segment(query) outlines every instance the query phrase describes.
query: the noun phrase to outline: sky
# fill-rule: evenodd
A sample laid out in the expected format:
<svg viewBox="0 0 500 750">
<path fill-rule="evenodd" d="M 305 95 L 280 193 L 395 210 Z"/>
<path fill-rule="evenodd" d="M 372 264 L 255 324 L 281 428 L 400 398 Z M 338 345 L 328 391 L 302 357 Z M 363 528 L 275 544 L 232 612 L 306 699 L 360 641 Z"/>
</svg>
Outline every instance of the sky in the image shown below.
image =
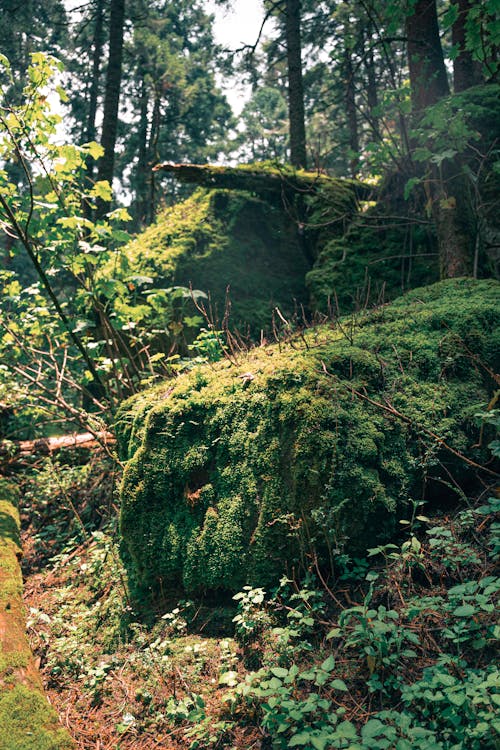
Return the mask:
<svg viewBox="0 0 500 750">
<path fill-rule="evenodd" d="M 215 25 L 214 29 L 216 40 L 220 44 L 234 49 L 246 44 L 253 44 L 257 37 L 263 18 L 262 0 L 233 0 L 230 9 L 221 9 L 211 0 L 207 0 L 206 8 L 215 15 Z"/>
<path fill-rule="evenodd" d="M 212 0 L 207 0 L 205 4 L 206 10 L 215 15 L 214 32 L 215 41 L 222 46 L 231 49 L 241 48 L 244 44 L 254 44 L 257 39 L 263 19 L 263 9 L 262 0 L 233 0 L 230 9 L 222 9 Z M 224 81 L 219 78 L 219 84 L 223 89 L 234 111 L 239 114 L 250 95 L 250 90 L 248 86 L 238 85 L 237 81 Z"/>
</svg>

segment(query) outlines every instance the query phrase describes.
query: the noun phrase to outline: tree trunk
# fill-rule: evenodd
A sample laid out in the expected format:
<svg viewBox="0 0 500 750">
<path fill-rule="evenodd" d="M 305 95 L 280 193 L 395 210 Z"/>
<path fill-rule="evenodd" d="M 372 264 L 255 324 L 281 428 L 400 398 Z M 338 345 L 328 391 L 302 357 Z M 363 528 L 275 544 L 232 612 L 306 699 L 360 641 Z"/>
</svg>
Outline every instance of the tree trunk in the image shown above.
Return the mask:
<svg viewBox="0 0 500 750">
<path fill-rule="evenodd" d="M 349 139 L 350 156 L 349 161 L 351 177 L 355 179 L 359 169 L 359 141 L 358 126 L 355 96 L 354 75 L 351 54 L 351 50 L 346 46 L 344 53 L 345 96 L 345 101 Z"/>
<path fill-rule="evenodd" d="M 406 21 L 407 48 L 411 87 L 411 96 L 414 114 L 422 112 L 426 107 L 435 103 L 442 97 L 449 94 L 449 89 L 440 38 L 436 8 L 436 0 L 416 0 L 412 15 L 407 16 Z"/>
<path fill-rule="evenodd" d="M 136 178 L 135 193 L 135 208 L 134 213 L 139 226 L 145 226 L 148 210 L 149 197 L 148 160 L 148 107 L 149 101 L 147 84 L 144 77 L 141 83 L 141 89 L 139 106 L 138 149 Z M 145 63 L 142 69 L 145 70 Z"/>
<path fill-rule="evenodd" d="M 379 134 L 379 117 L 377 113 L 378 103 L 377 75 L 374 58 L 373 50 L 371 47 L 365 56 L 365 66 L 367 77 L 367 100 L 369 115 L 369 122 L 374 133 L 378 138 Z M 370 45 L 371 33 L 366 41 Z"/>
<path fill-rule="evenodd" d="M 434 163 L 429 165 L 426 189 L 432 202 L 432 208 L 437 234 L 442 278 L 472 275 L 475 239 L 474 218 L 466 176 L 458 156 L 454 160 L 445 159 L 439 169 Z M 449 95 L 449 89 L 440 40 L 435 0 L 417 0 L 412 13 L 406 20 L 406 29 L 411 91 L 414 118 L 418 121 L 427 107 L 435 104 L 443 97 Z"/>
<path fill-rule="evenodd" d="M 155 88 L 153 109 L 151 123 L 148 151 L 152 169 L 150 173 L 148 182 L 149 188 L 149 198 L 146 205 L 145 222 L 148 225 L 154 221 L 156 214 L 156 187 L 155 172 L 154 168 L 159 160 L 159 155 L 157 149 L 161 123 L 161 94 L 157 84 Z"/>
<path fill-rule="evenodd" d="M 84 137 L 85 141 L 88 142 L 95 140 L 96 134 L 96 119 L 102 56 L 104 39 L 103 40 L 104 12 L 104 0 L 97 0 L 96 8 L 95 25 L 93 41 L 91 81 L 89 99 L 89 107 Z"/>
<path fill-rule="evenodd" d="M 286 0 L 285 21 L 288 79 L 288 95 L 290 142 L 290 160 L 292 165 L 297 168 L 307 168 L 305 124 L 304 102 L 301 53 L 301 31 L 300 27 L 301 17 L 301 0 Z"/>
<path fill-rule="evenodd" d="M 433 210 L 437 231 L 440 261 L 441 278 L 449 278 L 473 275 L 473 262 L 477 228 L 468 181 L 461 167 L 460 159 L 456 158 L 447 163 L 443 162 L 440 178 L 435 180 Z"/>
<path fill-rule="evenodd" d="M 471 52 L 466 47 L 466 27 L 467 17 L 469 12 L 473 6 L 471 0 L 457 0 L 458 10 L 458 16 L 452 28 L 452 44 L 457 47 L 458 53 L 453 63 L 453 73 L 454 91 L 459 92 L 482 82 L 481 66 L 478 61 L 473 60 Z"/>
<path fill-rule="evenodd" d="M 114 170 L 116 138 L 117 134 L 119 103 L 122 69 L 123 45 L 125 10 L 125 0 L 111 0 L 110 11 L 109 53 L 105 92 L 101 143 L 104 149 L 104 154 L 99 163 L 98 180 L 107 180 L 112 185 Z M 109 202 L 99 201 L 96 215 L 103 216 L 109 209 Z"/>
<path fill-rule="evenodd" d="M 95 25 L 93 41 L 91 82 L 90 86 L 89 101 L 89 106 L 83 141 L 88 142 L 94 141 L 96 137 L 96 119 L 101 69 L 101 63 L 104 39 L 103 29 L 104 23 L 104 0 L 97 0 L 96 9 Z M 87 172 L 86 177 L 89 183 L 93 182 L 95 164 L 95 160 L 89 155 L 86 161 Z M 87 218 L 91 218 L 92 210 L 90 204 L 85 201 L 84 208 L 84 214 Z"/>
</svg>

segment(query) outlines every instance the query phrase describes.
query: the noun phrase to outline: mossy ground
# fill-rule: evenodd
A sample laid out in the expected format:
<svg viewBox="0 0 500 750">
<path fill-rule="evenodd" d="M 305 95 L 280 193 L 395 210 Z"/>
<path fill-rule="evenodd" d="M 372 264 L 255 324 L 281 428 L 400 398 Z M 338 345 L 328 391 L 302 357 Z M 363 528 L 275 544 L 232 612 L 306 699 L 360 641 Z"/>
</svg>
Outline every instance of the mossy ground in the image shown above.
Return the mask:
<svg viewBox="0 0 500 750">
<path fill-rule="evenodd" d="M 290 344 L 252 350 L 237 366 L 226 361 L 197 370 L 124 405 L 116 421 L 123 450 L 132 456 L 125 472 L 122 491 L 121 531 L 135 593 L 147 599 L 165 596 L 172 588 L 198 594 L 208 591 L 237 591 L 244 583 L 273 584 L 284 570 L 306 569 L 316 557 L 321 565 L 329 565 L 340 549 L 356 554 L 394 534 L 398 520 L 408 514 L 410 499 L 426 499 L 434 508 L 456 496 L 451 484 L 464 489 L 475 480 L 475 469 L 455 455 L 462 452 L 480 464 L 484 459 L 473 414 L 489 401 L 494 384 L 487 371 L 499 358 L 500 289 L 497 283 L 457 280 L 414 291 L 389 306 L 313 330 Z"/>
</svg>

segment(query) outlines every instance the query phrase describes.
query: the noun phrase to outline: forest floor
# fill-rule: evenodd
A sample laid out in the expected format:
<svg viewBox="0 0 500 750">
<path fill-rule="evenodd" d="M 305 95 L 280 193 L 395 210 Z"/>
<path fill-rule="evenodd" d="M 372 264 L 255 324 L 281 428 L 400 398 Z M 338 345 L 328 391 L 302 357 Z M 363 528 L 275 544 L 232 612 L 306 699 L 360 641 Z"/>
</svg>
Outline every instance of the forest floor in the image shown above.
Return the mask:
<svg viewBox="0 0 500 750">
<path fill-rule="evenodd" d="M 239 593 L 239 609 L 231 600 L 214 608 L 187 601 L 176 602 L 149 627 L 139 620 L 129 603 L 126 575 L 118 550 L 116 490 L 120 471 L 110 457 L 94 452 L 74 452 L 40 460 L 24 475 L 22 507 L 25 589 L 29 636 L 51 702 L 81 750 L 165 750 L 289 748 L 401 748 L 405 750 L 498 748 L 500 729 L 494 718 L 500 699 L 494 686 L 495 645 L 500 634 L 495 615 L 500 586 L 496 573 L 500 547 L 499 503 L 493 486 L 483 485 L 474 501 L 467 500 L 431 519 L 416 514 L 402 531 L 400 545 L 386 545 L 371 551 L 368 560 L 345 560 L 336 580 L 311 579 L 301 586 L 287 578 L 270 598 L 259 588 Z"/>
<path fill-rule="evenodd" d="M 190 747 L 196 739 L 196 730 L 201 722 L 202 734 L 210 741 L 209 727 L 214 726 L 214 743 L 223 729 L 224 697 L 228 689 L 220 675 L 234 671 L 238 658 L 234 638 L 207 634 L 219 629 L 213 621 L 220 613 L 231 626 L 226 610 L 189 612 L 189 621 L 197 620 L 196 633 L 187 633 L 186 612 L 192 603 L 183 602 L 160 620 L 152 630 L 134 620 L 128 600 L 126 576 L 116 545 L 116 508 L 113 502 L 117 477 L 116 468 L 104 455 L 92 454 L 90 463 L 79 466 L 62 465 L 45 458 L 32 470 L 24 483 L 24 505 L 22 509 L 25 591 L 29 635 L 50 701 L 81 750 L 176 750 Z M 260 747 L 260 732 L 254 728 L 232 728 L 232 747 L 241 748 Z M 186 723 L 198 715 L 193 734 L 186 736 Z"/>
</svg>

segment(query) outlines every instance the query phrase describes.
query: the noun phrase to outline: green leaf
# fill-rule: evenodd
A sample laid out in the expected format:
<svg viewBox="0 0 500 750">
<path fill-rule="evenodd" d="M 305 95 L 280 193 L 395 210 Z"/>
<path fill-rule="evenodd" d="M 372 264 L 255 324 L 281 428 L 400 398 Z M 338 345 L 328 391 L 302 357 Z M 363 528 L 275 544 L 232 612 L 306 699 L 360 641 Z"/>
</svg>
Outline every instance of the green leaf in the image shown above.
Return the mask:
<svg viewBox="0 0 500 750">
<path fill-rule="evenodd" d="M 275 667 L 271 669 L 271 673 L 277 677 L 282 679 L 286 677 L 288 675 L 288 671 L 286 668 L 280 667 Z"/>
<path fill-rule="evenodd" d="M 330 630 L 326 637 L 328 641 L 329 639 L 341 637 L 342 633 L 342 629 L 337 627 Z"/>
<path fill-rule="evenodd" d="M 476 613 L 476 609 L 473 605 L 469 604 L 464 604 L 464 605 L 457 607 L 453 612 L 454 615 L 458 617 L 470 617 Z"/>
<path fill-rule="evenodd" d="M 309 744 L 311 740 L 311 736 L 309 732 L 302 732 L 294 735 L 288 742 L 288 747 L 293 747 L 304 746 Z"/>
<path fill-rule="evenodd" d="M 344 681 L 340 679 L 334 679 L 330 684 L 331 688 L 337 690 L 344 692 L 348 691 L 348 689 Z"/>
<path fill-rule="evenodd" d="M 105 202 L 111 201 L 112 197 L 112 190 L 109 181 L 103 180 L 95 183 L 90 193 L 91 197 L 103 200 Z"/>
<path fill-rule="evenodd" d="M 104 149 L 101 145 L 94 141 L 93 141 L 83 145 L 87 150 L 90 156 L 95 160 L 101 158 L 104 154 Z"/>
<path fill-rule="evenodd" d="M 321 669 L 326 672 L 329 672 L 333 670 L 335 666 L 335 660 L 332 654 L 321 664 Z"/>
</svg>

